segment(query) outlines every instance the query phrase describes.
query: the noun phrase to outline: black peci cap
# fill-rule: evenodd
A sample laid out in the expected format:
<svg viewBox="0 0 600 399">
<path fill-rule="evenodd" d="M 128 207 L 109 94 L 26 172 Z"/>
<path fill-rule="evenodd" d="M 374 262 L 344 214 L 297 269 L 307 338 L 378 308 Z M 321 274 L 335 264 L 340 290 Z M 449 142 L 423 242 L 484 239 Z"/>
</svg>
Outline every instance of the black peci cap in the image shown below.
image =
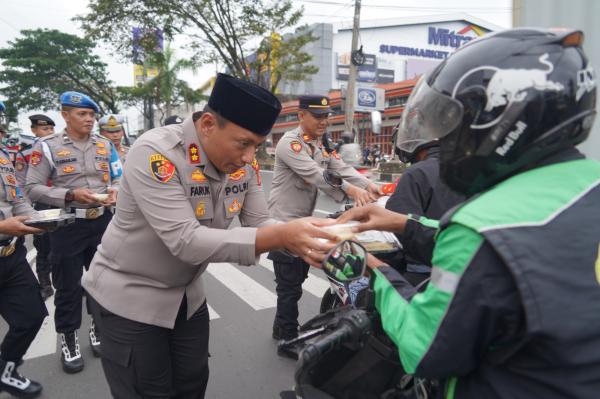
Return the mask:
<svg viewBox="0 0 600 399">
<path fill-rule="evenodd" d="M 234 77 L 226 74 L 218 73 L 213 89 L 208 102 L 208 106 L 215 112 L 227 120 L 240 126 L 258 135 L 265 136 L 270 132 L 281 110 L 281 104 L 274 94 L 263 88 L 257 85 Z"/>
<path fill-rule="evenodd" d="M 327 114 L 331 113 L 330 102 L 329 98 L 325 96 L 313 95 L 303 95 L 299 97 L 299 109 L 305 109 L 314 114 L 319 115 Z"/>
<path fill-rule="evenodd" d="M 55 126 L 55 124 L 53 120 L 47 116 L 42 114 L 35 114 L 28 117 L 30 119 L 32 128 L 33 127 L 42 126 Z"/>
</svg>

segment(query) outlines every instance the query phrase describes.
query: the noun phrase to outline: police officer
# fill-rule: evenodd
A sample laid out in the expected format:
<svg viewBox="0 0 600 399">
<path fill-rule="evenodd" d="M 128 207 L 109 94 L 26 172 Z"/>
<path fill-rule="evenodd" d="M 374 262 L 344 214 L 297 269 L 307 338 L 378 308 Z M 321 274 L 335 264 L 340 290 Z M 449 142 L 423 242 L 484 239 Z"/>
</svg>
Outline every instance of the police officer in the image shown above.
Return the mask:
<svg viewBox="0 0 600 399">
<path fill-rule="evenodd" d="M 41 288 L 41 295 L 44 300 L 53 295 L 54 293 L 50 277 L 51 270 L 51 266 L 49 262 L 50 244 L 49 234 L 37 234 L 33 236 L 33 243 L 36 250 L 36 272 Z M 33 149 L 33 144 L 25 144 L 21 143 L 15 162 L 16 176 L 20 186 L 24 187 L 26 183 L 26 177 L 28 169 L 28 165 Z M 31 130 L 37 139 L 48 136 L 54 133 L 55 122 L 47 116 L 42 114 L 35 114 L 28 117 L 31 122 Z M 43 210 L 53 208 L 43 203 L 34 203 L 34 210 Z M 49 186 L 52 183 L 48 182 Z"/>
<path fill-rule="evenodd" d="M 0 177 L 2 181 L 0 185 L 0 313 L 9 326 L 8 330 L 0 346 L 0 391 L 5 391 L 17 397 L 36 397 L 42 390 L 42 386 L 37 382 L 30 380 L 19 373 L 17 369 L 22 364 L 24 355 L 35 337 L 48 313 L 42 299 L 37 281 L 26 259 L 26 251 L 23 235 L 42 233 L 42 230 L 25 225 L 23 222 L 33 214 L 34 210 L 23 198 L 15 174 L 15 170 L 6 151 L 0 147 Z"/>
<path fill-rule="evenodd" d="M 276 146 L 275 165 L 272 186 L 268 204 L 270 213 L 273 218 L 284 221 L 312 215 L 315 207 L 319 189 L 340 202 L 347 196 L 355 200 L 358 205 L 363 205 L 380 196 L 380 188 L 361 175 L 352 167 L 344 163 L 336 152 L 324 147 L 321 138 L 325 135 L 331 110 L 329 97 L 314 95 L 299 96 L 299 126 L 295 129 L 285 133 Z M 274 339 L 289 339 L 297 336 L 298 318 L 298 302 L 302 294 L 302 284 L 308 275 L 309 265 L 300 258 L 276 251 L 269 254 L 269 259 L 273 260 L 277 286 L 277 308 L 272 335 Z M 324 174 L 326 170 L 337 172 L 344 180 L 340 188 L 330 184 Z M 298 356 L 295 350 L 286 351 L 279 354 L 294 358 Z"/>
<path fill-rule="evenodd" d="M 407 137 L 406 129 L 401 129 L 396 136 L 395 149 L 401 161 L 410 165 L 403 173 L 397 184 L 394 192 L 386 203 L 386 209 L 399 213 L 412 215 L 415 219 L 422 216 L 429 219 L 438 220 L 450 209 L 464 200 L 464 196 L 453 191 L 439 178 L 439 143 L 437 139 L 429 140 L 418 137 Z M 395 234 L 402 245 L 404 257 L 404 275 L 414 286 L 429 277 L 431 270 L 431 258 L 435 242 L 433 237 L 438 229 L 426 227 L 414 220 L 409 220 L 403 233 Z"/>
<path fill-rule="evenodd" d="M 575 147 L 589 136 L 596 112 L 597 91 L 594 71 L 582 48 L 583 35 L 581 31 L 521 28 L 498 32 L 468 43 L 419 81 L 405 107 L 401 128 L 408 130 L 406 136 L 440 140 L 440 174 L 449 187 L 471 198 L 443 218 L 436 240 L 431 281 L 425 292 L 417 295 L 408 283 L 394 270 L 372 259 L 375 300 L 385 330 L 396 344 L 404 368 L 408 373 L 442 380 L 445 396 L 459 399 L 480 398 L 595 398 L 600 388 L 600 163 L 585 158 Z M 353 218 L 366 222 L 360 229 L 380 228 L 402 232 L 409 218 L 380 208 L 353 209 L 340 220 Z"/>
<path fill-rule="evenodd" d="M 92 133 L 98 106 L 90 97 L 77 92 L 64 92 L 60 98 L 62 115 L 67 127 L 61 132 L 42 138 L 35 144 L 31 155 L 26 187 L 27 195 L 34 202 L 67 209 L 75 213 L 76 221 L 64 228 L 50 234 L 52 274 L 55 288 L 55 324 L 61 340 L 61 358 L 63 369 L 68 373 L 80 372 L 84 366 L 83 359 L 79 350 L 77 331 L 81 324 L 82 289 L 80 283 L 83 266 L 88 267 L 112 215 L 106 208 L 115 204 L 118 185 L 121 172 L 121 165 L 116 150 L 110 141 Z M 99 356 L 100 341 L 93 320 L 88 334 L 94 355 Z M 109 195 L 105 200 L 98 194 Z M 51 187 L 46 184 L 50 179 L 53 183 Z"/>
<path fill-rule="evenodd" d="M 269 218 L 258 166 L 254 159 L 255 150 L 266 138 L 282 107 L 275 96 L 261 87 L 224 74 L 219 74 L 204 113 L 195 122 L 189 117 L 183 123 L 153 129 L 141 136 L 130 151 L 122 183 L 115 217 L 109 226 L 90 268 L 84 275 L 83 286 L 97 302 L 94 312 L 103 332 L 102 363 L 113 397 L 130 399 L 151 397 L 203 398 L 208 378 L 208 315 L 202 276 L 209 262 L 236 262 L 243 265 L 255 265 L 257 255 L 274 248 L 285 248 L 303 255 L 307 260 L 314 259 L 316 250 L 329 246 L 312 237 L 331 237 L 304 218 L 285 225 Z M 239 217 L 242 227 L 226 230 L 235 217 Z"/>
<path fill-rule="evenodd" d="M 99 127 L 99 133 L 111 141 L 117 150 L 122 164 L 125 163 L 126 156 L 130 148 L 122 143 L 125 137 L 126 137 L 123 124 L 124 120 L 122 116 L 109 114 L 104 116 L 98 121 Z"/>
</svg>

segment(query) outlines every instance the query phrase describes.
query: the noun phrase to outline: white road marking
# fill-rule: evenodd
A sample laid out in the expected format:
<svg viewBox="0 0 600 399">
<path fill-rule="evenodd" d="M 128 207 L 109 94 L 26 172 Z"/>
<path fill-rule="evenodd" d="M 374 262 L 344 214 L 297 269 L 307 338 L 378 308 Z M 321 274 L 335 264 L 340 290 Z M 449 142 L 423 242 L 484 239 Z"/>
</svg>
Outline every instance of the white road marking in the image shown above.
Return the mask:
<svg viewBox="0 0 600 399">
<path fill-rule="evenodd" d="M 49 315 L 45 318 L 43 323 L 35 338 L 25 354 L 24 359 L 31 359 L 56 353 L 57 343 L 57 334 L 55 330 L 54 315 L 55 308 L 54 305 L 54 296 L 50 296 L 45 302 Z M 35 259 L 37 252 L 35 248 L 34 248 L 27 253 L 26 258 L 32 269 L 35 263 Z"/>
<path fill-rule="evenodd" d="M 249 305 L 255 310 L 271 308 L 276 306 L 276 295 L 239 270 L 231 264 L 227 263 L 211 263 L 207 269 L 208 273 L 219 280 L 224 285 Z"/>
<path fill-rule="evenodd" d="M 220 316 L 208 303 L 207 305 L 209 312 L 209 319 L 211 320 L 220 318 Z"/>
<path fill-rule="evenodd" d="M 34 248 L 27 253 L 26 258 L 27 262 L 33 267 L 34 261 L 37 255 L 37 250 Z"/>
<path fill-rule="evenodd" d="M 49 315 L 45 318 L 43 323 L 35 338 L 25 354 L 24 359 L 30 359 L 53 354 L 56 353 L 57 343 L 57 334 L 55 330 L 54 315 L 55 308 L 53 301 L 54 297 L 52 296 L 46 300 L 46 305 Z"/>
<path fill-rule="evenodd" d="M 330 289 L 330 285 L 327 280 L 309 272 L 308 277 L 303 284 L 303 289 L 307 291 L 311 294 L 318 298 L 322 297 L 326 290 Z M 260 265 L 264 267 L 274 273 L 273 265 L 271 260 L 267 259 L 267 254 L 262 254 L 260 258 Z M 320 270 L 319 273 L 323 273 Z"/>
</svg>

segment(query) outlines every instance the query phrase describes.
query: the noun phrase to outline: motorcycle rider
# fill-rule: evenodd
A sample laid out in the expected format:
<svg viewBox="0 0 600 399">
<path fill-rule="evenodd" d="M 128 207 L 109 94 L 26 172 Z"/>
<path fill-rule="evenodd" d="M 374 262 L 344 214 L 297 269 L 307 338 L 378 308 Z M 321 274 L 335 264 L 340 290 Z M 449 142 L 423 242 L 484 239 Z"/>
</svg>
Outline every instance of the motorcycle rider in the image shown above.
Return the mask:
<svg viewBox="0 0 600 399">
<path fill-rule="evenodd" d="M 396 135 L 396 152 L 403 163 L 411 165 L 402 174 L 396 185 L 395 191 L 386 203 L 386 209 L 403 214 L 410 214 L 424 216 L 430 219 L 439 220 L 445 212 L 464 200 L 464 196 L 453 191 L 439 178 L 439 144 L 437 139 L 430 140 L 423 138 L 406 136 L 410 132 L 405 129 L 399 131 Z M 403 275 L 415 286 L 429 276 L 431 271 L 431 258 L 435 242 L 434 237 L 437 230 L 423 225 L 414 221 L 410 221 L 402 234 L 395 234 L 402 245 L 404 257 Z"/>
<path fill-rule="evenodd" d="M 401 128 L 409 135 L 440 139 L 440 176 L 451 188 L 472 198 L 443 217 L 435 244 L 431 282 L 424 293 L 417 293 L 399 273 L 372 258 L 375 300 L 385 331 L 397 346 L 405 370 L 420 377 L 443 379 L 445 398 L 593 398 L 600 392 L 600 290 L 600 163 L 587 159 L 574 147 L 588 137 L 595 116 L 596 98 L 595 74 L 581 46 L 583 33 L 570 30 L 553 31 L 521 28 L 494 33 L 464 45 L 417 84 L 405 108 Z M 370 206 L 351 210 L 340 218 L 340 223 L 354 218 L 363 222 L 356 230 L 381 229 L 403 233 L 409 219 L 424 220 Z"/>
</svg>

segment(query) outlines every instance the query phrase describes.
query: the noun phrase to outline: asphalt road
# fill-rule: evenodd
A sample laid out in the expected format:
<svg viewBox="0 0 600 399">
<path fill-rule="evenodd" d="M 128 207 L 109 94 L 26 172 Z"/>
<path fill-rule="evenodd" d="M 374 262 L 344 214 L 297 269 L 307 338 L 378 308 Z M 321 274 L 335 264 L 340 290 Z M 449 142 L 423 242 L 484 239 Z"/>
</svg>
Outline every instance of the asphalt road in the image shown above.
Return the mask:
<svg viewBox="0 0 600 399">
<path fill-rule="evenodd" d="M 292 387 L 295 362 L 276 355 L 276 343 L 271 337 L 271 330 L 276 304 L 275 286 L 271 262 L 262 256 L 259 264 L 252 267 L 242 267 L 229 264 L 211 264 L 205 277 L 208 301 L 211 315 L 210 348 L 210 376 L 206 398 L 238 399 L 278 398 L 281 391 Z M 89 318 L 84 314 L 79 343 L 85 362 L 85 368 L 81 373 L 70 375 L 63 373 L 60 362 L 60 350 L 55 332 L 52 317 L 48 317 L 26 356 L 26 361 L 20 369 L 25 376 L 43 383 L 44 389 L 41 399 L 98 399 L 111 397 L 102 370 L 100 360 L 92 356 L 88 338 Z M 305 321 L 318 313 L 320 298 L 328 286 L 322 271 L 313 270 L 303 287 L 304 293 L 300 303 L 300 322 Z M 320 196 L 314 216 L 322 217 L 327 213 L 336 211 L 341 207 L 328 197 Z M 270 188 L 272 172 L 263 171 L 263 184 L 267 195 Z M 0 319 L 0 335 L 4 336 L 8 326 Z M 53 296 L 46 303 L 50 314 L 54 311 Z M 0 399 L 10 398 L 6 393 L 0 393 Z M 34 251 L 29 251 L 29 257 L 34 258 Z M 30 239 L 27 248 L 32 249 Z"/>
</svg>

